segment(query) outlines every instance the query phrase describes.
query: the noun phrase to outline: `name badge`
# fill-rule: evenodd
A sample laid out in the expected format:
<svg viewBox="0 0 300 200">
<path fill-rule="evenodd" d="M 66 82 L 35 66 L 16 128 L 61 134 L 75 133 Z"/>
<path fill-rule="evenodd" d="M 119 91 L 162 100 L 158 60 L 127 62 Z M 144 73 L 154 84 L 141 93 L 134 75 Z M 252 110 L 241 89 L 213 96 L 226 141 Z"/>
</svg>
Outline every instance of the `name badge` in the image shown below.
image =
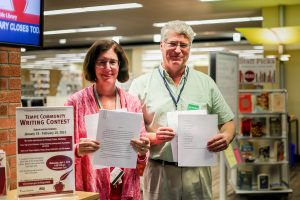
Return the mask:
<svg viewBox="0 0 300 200">
<path fill-rule="evenodd" d="M 188 104 L 188 106 L 187 110 L 199 110 L 200 109 L 199 105 L 192 104 Z"/>
</svg>

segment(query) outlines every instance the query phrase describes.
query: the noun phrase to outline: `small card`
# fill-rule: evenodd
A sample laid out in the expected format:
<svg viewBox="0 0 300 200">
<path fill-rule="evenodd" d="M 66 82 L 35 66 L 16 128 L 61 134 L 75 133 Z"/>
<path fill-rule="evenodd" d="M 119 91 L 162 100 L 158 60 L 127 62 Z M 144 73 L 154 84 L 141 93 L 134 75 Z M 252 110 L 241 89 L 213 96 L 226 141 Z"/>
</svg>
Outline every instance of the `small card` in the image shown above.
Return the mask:
<svg viewBox="0 0 300 200">
<path fill-rule="evenodd" d="M 114 185 L 117 183 L 121 183 L 121 179 L 124 174 L 124 171 L 120 168 L 116 167 L 111 171 L 110 176 L 110 182 L 113 186 Z"/>
</svg>

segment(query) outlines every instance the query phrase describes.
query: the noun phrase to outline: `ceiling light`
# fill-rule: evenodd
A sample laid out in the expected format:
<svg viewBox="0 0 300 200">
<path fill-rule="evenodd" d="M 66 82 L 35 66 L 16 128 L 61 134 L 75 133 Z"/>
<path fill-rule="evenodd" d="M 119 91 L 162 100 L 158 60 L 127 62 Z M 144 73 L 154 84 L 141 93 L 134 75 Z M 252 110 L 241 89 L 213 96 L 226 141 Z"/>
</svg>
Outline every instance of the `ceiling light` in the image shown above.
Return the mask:
<svg viewBox="0 0 300 200">
<path fill-rule="evenodd" d="M 235 18 L 218 19 L 204 20 L 186 21 L 184 22 L 187 23 L 187 24 L 192 26 L 195 25 L 203 25 L 212 24 L 229 23 L 245 22 L 254 21 L 262 21 L 263 19 L 263 17 L 257 16 L 258 17 L 253 17 Z M 154 23 L 153 26 L 156 27 L 162 27 L 167 23 L 165 22 L 161 23 Z"/>
<path fill-rule="evenodd" d="M 105 11 L 112 10 L 125 9 L 138 8 L 142 7 L 142 4 L 134 3 L 125 3 L 127 4 L 122 4 L 108 5 L 100 6 L 86 7 L 78 8 L 64 9 L 56 10 L 44 11 L 44 15 L 53 15 L 68 14 L 81 13 L 86 12 Z"/>
<path fill-rule="evenodd" d="M 67 40 L 68 39 L 59 39 L 59 44 L 66 44 Z"/>
<path fill-rule="evenodd" d="M 284 55 L 280 55 L 279 60 L 282 61 L 289 61 L 290 55 L 286 54 L 282 54 Z"/>
<path fill-rule="evenodd" d="M 160 42 L 161 40 L 161 35 L 159 34 L 154 34 L 153 37 L 153 41 L 156 42 Z"/>
<path fill-rule="evenodd" d="M 107 31 L 116 30 L 116 27 L 112 26 L 108 26 L 106 27 L 95 27 L 85 28 L 71 29 L 57 30 L 49 31 L 45 31 L 44 34 L 45 35 L 63 34 L 71 33 L 88 32 L 103 31 Z"/>
<path fill-rule="evenodd" d="M 113 40 L 119 44 L 120 42 L 120 38 L 121 40 L 122 36 L 113 36 L 112 39 Z"/>
<path fill-rule="evenodd" d="M 240 42 L 241 40 L 241 34 L 239 33 L 233 33 L 233 41 L 236 42 Z"/>
</svg>

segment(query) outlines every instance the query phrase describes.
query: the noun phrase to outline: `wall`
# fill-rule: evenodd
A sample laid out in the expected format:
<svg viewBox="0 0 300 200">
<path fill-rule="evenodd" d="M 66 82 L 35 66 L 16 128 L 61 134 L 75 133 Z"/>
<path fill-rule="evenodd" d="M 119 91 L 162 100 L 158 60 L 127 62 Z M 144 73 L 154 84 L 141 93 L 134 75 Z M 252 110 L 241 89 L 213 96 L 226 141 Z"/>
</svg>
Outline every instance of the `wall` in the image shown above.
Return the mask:
<svg viewBox="0 0 300 200">
<path fill-rule="evenodd" d="M 21 80 L 20 76 L 21 72 L 20 67 L 20 48 L 14 48 L 10 47 L 0 46 L 0 149 L 2 149 L 6 152 L 7 156 L 8 174 L 8 180 L 10 185 L 11 190 L 16 188 L 16 122 L 15 118 L 16 112 L 16 107 L 21 106 L 20 102 L 21 98 Z"/>
<path fill-rule="evenodd" d="M 300 44 L 294 44 L 292 45 L 285 45 L 285 54 L 289 54 L 291 56 L 289 61 L 284 62 L 285 75 L 284 77 L 285 81 L 285 86 L 288 92 L 288 110 L 289 114 L 293 114 L 300 120 L 300 95 L 299 91 L 300 79 Z M 300 5 L 294 5 L 290 6 L 284 6 L 284 26 L 300 26 Z M 264 18 L 263 27 L 279 27 L 279 7 L 272 7 L 264 8 L 262 13 Z M 267 50 L 266 54 L 273 54 L 275 53 Z M 292 143 L 296 143 L 293 140 Z M 300 147 L 298 147 L 299 152 Z M 299 142 L 300 144 L 300 139 Z"/>
</svg>

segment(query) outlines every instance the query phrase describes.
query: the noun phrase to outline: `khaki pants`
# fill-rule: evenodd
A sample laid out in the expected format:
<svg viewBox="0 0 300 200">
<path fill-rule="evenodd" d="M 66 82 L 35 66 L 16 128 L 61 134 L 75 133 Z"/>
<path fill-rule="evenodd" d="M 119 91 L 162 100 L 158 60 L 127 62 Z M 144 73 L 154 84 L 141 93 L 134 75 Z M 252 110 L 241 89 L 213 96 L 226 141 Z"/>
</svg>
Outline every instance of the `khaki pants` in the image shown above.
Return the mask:
<svg viewBox="0 0 300 200">
<path fill-rule="evenodd" d="M 143 200 L 212 200 L 212 184 L 211 171 L 209 167 L 179 167 L 172 165 L 164 165 L 161 163 L 149 159 L 149 161 L 145 169 L 144 173 Z"/>
</svg>

